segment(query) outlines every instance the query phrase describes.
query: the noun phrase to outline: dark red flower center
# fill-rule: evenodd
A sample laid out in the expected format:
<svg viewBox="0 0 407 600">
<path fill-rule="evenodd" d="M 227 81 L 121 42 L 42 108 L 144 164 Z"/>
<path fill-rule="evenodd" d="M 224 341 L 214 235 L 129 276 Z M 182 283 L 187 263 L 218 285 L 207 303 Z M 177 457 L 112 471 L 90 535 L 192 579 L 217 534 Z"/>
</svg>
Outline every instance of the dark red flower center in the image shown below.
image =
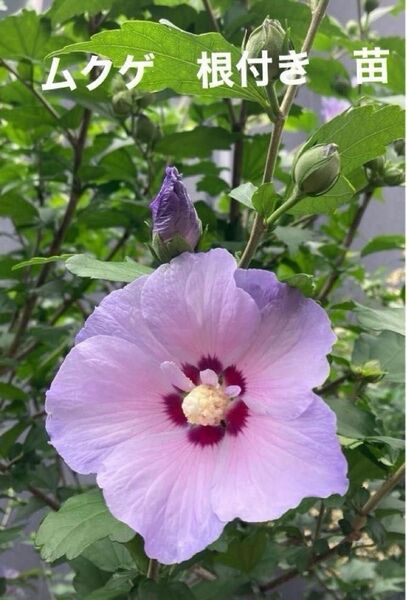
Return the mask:
<svg viewBox="0 0 407 600">
<path fill-rule="evenodd" d="M 190 425 L 182 409 L 183 393 L 177 389 L 163 397 L 165 411 L 170 420 L 178 426 L 188 428 L 188 436 L 193 443 L 203 446 L 219 443 L 225 434 L 236 435 L 244 428 L 248 415 L 248 408 L 242 398 L 246 389 L 246 381 L 240 370 L 233 365 L 223 368 L 222 363 L 215 357 L 207 356 L 201 358 L 196 366 L 191 364 L 182 364 L 182 371 L 197 387 L 200 383 L 200 372 L 209 369 L 217 374 L 220 382 L 224 388 L 231 386 L 239 386 L 241 390 L 239 397 L 232 400 L 222 420 L 219 425 Z"/>
</svg>

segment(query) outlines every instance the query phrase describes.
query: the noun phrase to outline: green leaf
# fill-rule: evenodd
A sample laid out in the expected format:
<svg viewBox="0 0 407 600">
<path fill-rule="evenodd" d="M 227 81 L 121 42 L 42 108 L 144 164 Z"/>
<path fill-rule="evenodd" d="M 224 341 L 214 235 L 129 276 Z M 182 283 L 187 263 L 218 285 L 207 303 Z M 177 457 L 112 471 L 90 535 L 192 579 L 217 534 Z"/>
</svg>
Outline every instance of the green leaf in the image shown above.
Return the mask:
<svg viewBox="0 0 407 600">
<path fill-rule="evenodd" d="M 164 583 L 147 580 L 140 584 L 138 592 L 138 598 L 141 600 L 194 600 L 195 597 L 191 590 L 183 583 L 179 582 L 172 582 Z"/>
<path fill-rule="evenodd" d="M 7 59 L 20 59 L 24 58 L 30 61 L 38 60 L 42 60 L 47 50 L 47 46 L 50 35 L 50 30 L 49 21 L 40 18 L 36 12 L 24 10 L 16 16 L 10 16 L 4 19 L 0 20 L 0 58 Z"/>
<path fill-rule="evenodd" d="M 405 313 L 404 308 L 388 307 L 375 309 L 370 307 L 364 306 L 356 302 L 353 311 L 362 327 L 376 331 L 382 331 L 386 330 L 405 335 Z"/>
<path fill-rule="evenodd" d="M 82 277 L 88 277 L 94 279 L 101 279 L 128 283 L 141 276 L 151 273 L 153 270 L 146 266 L 134 262 L 130 260 L 119 262 L 108 262 L 99 260 L 84 254 L 70 256 L 66 262 L 66 268 L 75 275 Z"/>
<path fill-rule="evenodd" d="M 405 373 L 404 362 L 405 351 L 404 336 L 392 331 L 383 331 L 377 336 L 372 336 L 365 334 L 360 335 L 355 344 L 352 356 L 352 363 L 356 365 L 360 365 L 372 360 L 378 360 L 381 368 L 386 374 L 385 378 L 396 383 L 404 383 L 404 377 Z"/>
<path fill-rule="evenodd" d="M 246 586 L 250 579 L 245 575 L 237 573 L 234 573 L 231 577 L 227 578 L 217 579 L 213 581 L 203 581 L 194 586 L 194 594 L 197 600 L 231 600 L 237 597 L 235 594 L 240 587 Z"/>
<path fill-rule="evenodd" d="M 22 433 L 29 427 L 29 423 L 26 421 L 19 421 L 14 425 L 0 435 L 0 456 L 7 457 L 9 452 Z"/>
<path fill-rule="evenodd" d="M 231 79 L 234 83 L 233 87 L 224 85 L 204 90 L 197 76 L 200 67 L 197 61 L 205 50 L 209 55 L 213 52 L 231 52 L 232 65 L 236 65 L 241 56 L 240 50 L 228 42 L 218 33 L 207 33 L 200 35 L 195 35 L 167 25 L 146 21 L 130 21 L 124 23 L 119 30 L 104 31 L 93 36 L 90 41 L 70 45 L 54 53 L 53 55 L 67 54 L 73 52 L 84 52 L 100 54 L 110 59 L 115 66 L 121 66 L 129 54 L 134 55 L 135 59 L 144 59 L 144 55 L 153 52 L 155 56 L 153 68 L 146 68 L 138 89 L 154 92 L 169 88 L 180 94 L 206 96 L 214 98 L 241 98 L 259 103 L 264 106 L 268 105 L 265 89 L 258 87 L 253 79 L 249 79 L 247 87 L 241 87 L 240 75 L 235 68 Z"/>
<path fill-rule="evenodd" d="M 308 229 L 302 229 L 298 227 L 288 226 L 278 226 L 273 229 L 274 235 L 282 242 L 286 245 L 290 253 L 293 254 L 297 253 L 301 245 L 314 239 L 315 237 L 314 233 Z"/>
<path fill-rule="evenodd" d="M 108 510 L 99 490 L 95 489 L 70 498 L 64 504 L 59 511 L 48 514 L 40 526 L 36 536 L 36 544 L 40 547 L 42 559 L 52 562 L 63 556 L 72 559 L 80 555 L 85 549 L 98 540 L 108 537 L 113 541 L 128 542 L 135 534 L 128 526 L 115 519 Z"/>
<path fill-rule="evenodd" d="M 315 197 L 306 197 L 287 212 L 289 212 L 297 216 L 316 214 L 331 214 L 341 205 L 349 201 L 355 194 L 355 189 L 347 177 L 341 175 L 335 185 L 325 194 Z"/>
<path fill-rule="evenodd" d="M 230 191 L 229 196 L 236 200 L 250 209 L 254 209 L 253 205 L 252 200 L 253 195 L 258 188 L 251 183 L 247 182 L 235 188 Z"/>
<path fill-rule="evenodd" d="M 348 562 L 340 567 L 340 578 L 347 583 L 352 583 L 355 588 L 358 582 L 373 581 L 375 577 L 375 563 L 364 560 L 354 558 Z"/>
<path fill-rule="evenodd" d="M 112 0 L 87 0 L 85 4 L 84 4 L 83 0 L 55 0 L 47 14 L 52 20 L 53 24 L 62 23 L 75 16 L 84 14 L 84 12 L 92 16 L 103 10 L 107 10 L 112 8 Z"/>
<path fill-rule="evenodd" d="M 405 235 L 383 235 L 377 236 L 372 239 L 365 245 L 361 251 L 361 256 L 366 256 L 373 253 L 382 251 L 398 249 L 403 250 L 405 247 Z"/>
<path fill-rule="evenodd" d="M 315 290 L 315 286 L 316 288 L 314 277 L 311 275 L 302 273 L 298 273 L 285 278 L 282 278 L 281 281 L 292 287 L 294 287 L 298 289 L 302 292 L 304 296 L 309 297 L 313 297 Z"/>
<path fill-rule="evenodd" d="M 111 577 L 111 573 L 101 570 L 82 555 L 81 556 L 69 562 L 69 564 L 75 573 L 73 581 L 73 585 L 78 597 L 82 599 L 88 594 L 103 587 Z"/>
<path fill-rule="evenodd" d="M 254 193 L 252 197 L 252 203 L 254 208 L 262 217 L 266 218 L 270 216 L 274 210 L 278 197 L 275 191 L 273 183 L 263 183 Z"/>
<path fill-rule="evenodd" d="M 343 175 L 350 173 L 370 160 L 385 153 L 386 146 L 395 140 L 404 137 L 404 112 L 398 106 L 390 105 L 382 106 L 367 104 L 346 111 L 318 129 L 305 145 L 304 149 L 317 144 L 336 143 L 341 159 L 341 171 Z"/>
<path fill-rule="evenodd" d="M 386 444 L 392 448 L 396 450 L 403 450 L 405 447 L 405 440 L 387 436 L 380 436 L 376 435 L 374 436 L 368 436 L 366 439 L 367 441 L 380 444 Z"/>
<path fill-rule="evenodd" d="M 43 106 L 21 106 L 10 109 L 2 109 L 2 118 L 3 118 L 17 129 L 24 131 L 30 130 L 31 132 L 35 129 L 38 128 L 40 132 L 48 131 L 55 126 L 56 120 Z"/>
<path fill-rule="evenodd" d="M 354 439 L 363 439 L 374 434 L 375 422 L 374 416 L 370 413 L 360 409 L 349 399 L 336 398 L 334 399 L 326 399 L 325 401 L 335 413 L 337 417 L 337 428 L 340 435 Z"/>
<path fill-rule="evenodd" d="M 128 598 L 128 594 L 133 587 L 133 579 L 136 575 L 136 572 L 118 572 L 113 575 L 102 588 L 93 591 L 84 597 L 84 600 L 123 600 L 123 598 Z"/>
<path fill-rule="evenodd" d="M 124 544 L 121 544 L 113 541 L 107 537 L 106 537 L 97 541 L 90 546 L 89 546 L 81 553 L 81 557 L 85 558 L 91 562 L 102 571 L 113 572 L 117 571 L 119 569 L 130 569 L 134 568 L 134 561 L 129 551 Z"/>
<path fill-rule="evenodd" d="M 7 544 L 12 541 L 16 539 L 20 536 L 21 530 L 22 528 L 18 526 L 14 526 L 16 527 L 12 527 L 0 530 L 0 545 Z"/>
<path fill-rule="evenodd" d="M 324 96 L 333 96 L 342 97 L 335 91 L 334 86 L 335 80 L 340 77 L 350 81 L 347 70 L 340 61 L 333 59 L 327 59 L 319 57 L 312 57 L 307 67 L 308 83 L 308 87 L 315 92 Z"/>
<path fill-rule="evenodd" d="M 26 392 L 12 384 L 4 382 L 0 382 L 0 399 L 15 400 L 24 401 L 28 400 L 28 396 Z"/>
<path fill-rule="evenodd" d="M 31 266 L 37 266 L 41 265 L 60 261 L 64 261 L 71 257 L 76 256 L 72 254 L 64 254 L 62 255 L 47 257 L 34 257 L 28 260 L 17 263 L 12 268 L 13 271 Z"/>
<path fill-rule="evenodd" d="M 244 573 L 248 574 L 253 570 L 265 551 L 267 543 L 267 532 L 263 529 L 259 529 L 243 539 L 232 541 L 226 553 L 222 553 L 218 555 L 217 560 L 222 563 L 232 567 Z"/>
<path fill-rule="evenodd" d="M 166 156 L 171 156 L 180 159 L 197 157 L 202 158 L 210 157 L 214 150 L 228 150 L 236 138 L 236 134 L 229 133 L 228 131 L 220 127 L 211 127 L 199 126 L 192 130 L 173 133 L 162 138 L 155 146 L 155 151 Z"/>
<path fill-rule="evenodd" d="M 9 217 L 18 226 L 26 225 L 32 223 L 38 216 L 38 210 L 29 202 L 16 193 L 11 192 L 0 197 L 0 216 Z"/>
</svg>

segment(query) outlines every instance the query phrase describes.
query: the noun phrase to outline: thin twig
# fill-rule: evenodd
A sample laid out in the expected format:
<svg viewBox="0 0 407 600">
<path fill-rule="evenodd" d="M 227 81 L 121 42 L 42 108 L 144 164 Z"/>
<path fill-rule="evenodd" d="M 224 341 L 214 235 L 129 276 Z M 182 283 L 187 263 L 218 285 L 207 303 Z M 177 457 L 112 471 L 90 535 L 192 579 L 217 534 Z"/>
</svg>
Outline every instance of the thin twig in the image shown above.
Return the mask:
<svg viewBox="0 0 407 600">
<path fill-rule="evenodd" d="M 263 176 L 263 183 L 271 181 L 273 176 L 285 123 L 295 97 L 298 88 L 295 84 L 287 87 L 287 88 L 278 113 L 277 113 L 273 130 L 271 137 Z M 256 250 L 258 244 L 266 228 L 263 217 L 257 212 L 252 228 L 249 240 L 243 252 L 239 265 L 240 267 L 247 268 Z M 325 14 L 329 0 L 321 0 L 312 14 L 311 20 L 301 51 L 307 53 L 311 50 L 313 42 L 321 22 Z"/>
<path fill-rule="evenodd" d="M 317 297 L 320 302 L 325 302 L 340 276 L 340 268 L 345 260 L 348 249 L 350 248 L 353 242 L 363 217 L 370 202 L 374 191 L 369 187 L 364 193 L 362 201 L 347 232 L 342 245 L 342 251 L 334 263 L 333 270 L 324 283 Z"/>
<path fill-rule="evenodd" d="M 217 580 L 217 576 L 213 573 L 207 569 L 199 565 L 193 568 L 194 573 L 201 579 L 212 582 Z"/>
<path fill-rule="evenodd" d="M 211 5 L 210 0 L 202 0 L 205 7 L 207 13 L 212 23 L 214 29 L 217 33 L 221 33 L 220 27 L 218 22 L 215 16 Z"/>
<path fill-rule="evenodd" d="M 54 325 L 65 313 L 83 294 L 91 286 L 93 281 L 89 279 L 82 282 L 80 286 L 76 289 L 72 295 L 65 299 L 61 305 L 51 316 L 49 320 L 50 325 Z M 109 252 L 104 260 L 111 261 L 124 245 L 130 236 L 131 232 L 131 229 L 126 229 L 116 243 Z M 32 352 L 37 347 L 39 343 L 38 341 L 34 341 L 21 351 L 22 352 L 16 356 L 16 360 L 20 361 Z"/>
<path fill-rule="evenodd" d="M 234 145 L 233 153 L 232 174 L 232 189 L 238 187 L 240 184 L 242 175 L 244 148 L 244 133 L 246 122 L 246 104 L 244 100 L 242 100 L 240 108 L 239 118 L 235 123 L 231 123 L 233 132 L 237 134 L 238 137 Z M 239 204 L 235 199 L 231 198 L 230 203 L 229 218 L 231 233 L 231 239 L 234 239 L 235 230 L 240 216 L 240 208 Z"/>
<path fill-rule="evenodd" d="M 149 562 L 147 572 L 147 578 L 157 581 L 158 580 L 159 570 L 159 564 L 157 560 L 155 559 L 150 559 Z"/>
<path fill-rule="evenodd" d="M 320 395 L 324 395 L 329 394 L 336 390 L 341 384 L 350 379 L 350 378 L 352 374 L 348 373 L 320 387 L 315 389 L 315 392 Z"/>
<path fill-rule="evenodd" d="M 358 19 L 359 33 L 360 39 L 363 40 L 365 36 L 365 31 L 363 25 L 363 11 L 362 0 L 356 0 L 357 8 Z"/>
<path fill-rule="evenodd" d="M 58 511 L 60 507 L 60 503 L 56 500 L 52 498 L 51 498 L 39 489 L 31 485 L 28 485 L 27 488 L 30 493 L 42 501 L 55 511 Z"/>
</svg>

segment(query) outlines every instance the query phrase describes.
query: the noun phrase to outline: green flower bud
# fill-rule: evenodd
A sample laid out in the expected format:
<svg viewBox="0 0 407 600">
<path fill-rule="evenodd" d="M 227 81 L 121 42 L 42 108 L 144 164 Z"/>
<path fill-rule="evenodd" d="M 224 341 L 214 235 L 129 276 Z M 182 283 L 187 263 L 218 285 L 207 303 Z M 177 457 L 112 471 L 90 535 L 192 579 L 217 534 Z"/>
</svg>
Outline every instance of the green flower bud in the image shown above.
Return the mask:
<svg viewBox="0 0 407 600">
<path fill-rule="evenodd" d="M 364 9 L 366 13 L 370 13 L 376 9 L 380 6 L 380 2 L 377 0 L 365 0 L 364 7 Z"/>
<path fill-rule="evenodd" d="M 305 150 L 296 157 L 293 167 L 293 179 L 300 192 L 312 196 L 322 195 L 331 189 L 336 182 L 340 174 L 340 156 L 338 152 L 338 145 L 333 144 L 320 144 Z"/>
<path fill-rule="evenodd" d="M 384 156 L 380 156 L 373 159 L 371 160 L 366 163 L 365 162 L 365 167 L 376 173 L 383 173 L 385 164 L 385 158 Z"/>
<path fill-rule="evenodd" d="M 112 99 L 112 103 L 114 111 L 118 116 L 125 117 L 129 116 L 131 114 L 133 106 L 133 100 L 131 92 L 127 91 L 120 91 L 115 93 Z"/>
<path fill-rule="evenodd" d="M 356 20 L 351 20 L 347 22 L 346 29 L 350 36 L 357 36 L 359 33 L 360 32 L 359 25 Z"/>
<path fill-rule="evenodd" d="M 153 103 L 155 96 L 154 94 L 150 93 L 145 93 L 145 94 L 137 96 L 136 100 L 137 104 L 140 108 L 147 108 L 149 105 Z"/>
<path fill-rule="evenodd" d="M 159 131 L 156 125 L 144 114 L 140 114 L 135 121 L 134 125 L 133 134 L 140 142 L 153 144 L 159 137 Z"/>
<path fill-rule="evenodd" d="M 280 55 L 287 54 L 289 50 L 293 48 L 292 44 L 287 33 L 283 28 L 278 20 L 266 18 L 263 22 L 261 26 L 257 27 L 250 35 L 247 41 L 245 49 L 248 53 L 249 58 L 255 58 L 260 57 L 263 50 L 267 50 L 268 56 L 273 62 L 268 66 L 269 80 L 271 82 L 277 80 L 280 74 L 279 61 Z"/>
<path fill-rule="evenodd" d="M 400 140 L 396 140 L 393 145 L 396 153 L 399 156 L 404 156 L 405 154 L 405 140 L 403 139 L 398 139 Z"/>
<path fill-rule="evenodd" d="M 395 166 L 390 163 L 385 169 L 383 179 L 384 184 L 388 186 L 397 186 L 402 185 L 405 181 L 405 173 L 402 169 Z"/>
<path fill-rule="evenodd" d="M 379 361 L 373 360 L 365 363 L 361 365 L 352 366 L 352 370 L 353 376 L 357 379 L 363 379 L 367 383 L 376 383 L 384 377 L 385 373 L 381 368 Z"/>
</svg>

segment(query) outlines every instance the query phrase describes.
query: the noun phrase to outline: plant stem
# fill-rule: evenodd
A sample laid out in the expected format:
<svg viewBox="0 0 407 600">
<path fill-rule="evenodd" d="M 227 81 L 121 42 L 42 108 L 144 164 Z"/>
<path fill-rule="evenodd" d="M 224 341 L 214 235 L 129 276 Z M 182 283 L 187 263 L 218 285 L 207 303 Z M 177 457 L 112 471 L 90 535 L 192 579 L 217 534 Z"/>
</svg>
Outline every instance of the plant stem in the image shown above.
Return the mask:
<svg viewBox="0 0 407 600">
<path fill-rule="evenodd" d="M 53 499 L 48 496 L 41 490 L 31 485 L 27 485 L 27 490 L 34 496 L 42 501 L 49 506 L 52 510 L 57 511 L 58 511 L 60 507 L 60 503 L 56 500 Z"/>
<path fill-rule="evenodd" d="M 54 326 L 58 320 L 91 286 L 93 281 L 88 279 L 82 282 L 78 289 L 70 296 L 64 300 L 57 310 L 50 316 L 49 323 Z M 124 245 L 130 236 L 131 232 L 130 229 L 125 229 L 122 235 L 117 242 L 109 252 L 104 260 L 108 261 L 112 260 L 119 251 Z M 23 359 L 33 351 L 38 345 L 38 341 L 34 341 L 26 347 L 16 356 L 16 360 L 19 361 Z"/>
<path fill-rule="evenodd" d="M 270 141 L 263 177 L 263 183 L 271 181 L 277 160 L 282 135 L 287 117 L 291 108 L 298 86 L 292 85 L 287 87 L 285 94 L 278 112 L 276 118 Z M 266 228 L 262 215 L 256 214 L 248 242 L 244 250 L 240 261 L 239 266 L 244 268 L 248 267 L 255 252 L 258 244 Z M 307 53 L 311 50 L 313 42 L 321 22 L 325 14 L 329 0 L 320 0 L 319 4 L 315 7 L 307 33 L 302 46 L 301 51 Z"/>
<path fill-rule="evenodd" d="M 313 549 L 314 551 L 316 543 L 318 541 L 321 529 L 324 516 L 325 512 L 325 506 L 323 501 L 321 501 L 320 508 L 318 515 L 317 521 L 314 534 L 312 543 Z"/>
<path fill-rule="evenodd" d="M 270 215 L 266 221 L 267 225 L 274 224 L 279 218 L 281 216 L 301 200 L 305 196 L 299 192 L 298 188 L 294 188 L 294 189 L 290 197 L 279 207 Z"/>
<path fill-rule="evenodd" d="M 325 302 L 326 300 L 340 276 L 340 268 L 344 261 L 345 260 L 347 251 L 352 244 L 360 224 L 373 195 L 373 189 L 368 188 L 365 192 L 361 203 L 357 211 L 345 237 L 342 246 L 343 246 L 343 250 L 334 263 L 334 268 L 333 270 L 324 283 L 317 297 L 320 302 Z"/>
<path fill-rule="evenodd" d="M 353 531 L 358 532 L 365 524 L 367 515 L 373 511 L 378 505 L 393 489 L 403 478 L 405 474 L 405 462 L 397 470 L 369 499 L 365 504 L 353 522 Z"/>
<path fill-rule="evenodd" d="M 32 495 L 36 497 L 42 501 L 55 511 L 59 510 L 60 506 L 59 502 L 55 499 L 51 498 L 39 489 L 31 485 L 27 485 L 27 489 Z M 7 473 L 11 467 L 12 463 L 10 463 L 7 465 L 0 463 L 0 473 Z"/>
<path fill-rule="evenodd" d="M 365 31 L 363 27 L 363 11 L 362 0 L 356 0 L 357 6 L 358 20 L 359 32 L 359 36 L 361 40 L 363 40 L 365 36 Z"/>
<path fill-rule="evenodd" d="M 273 117 L 279 113 L 280 108 L 278 99 L 275 88 L 275 83 L 273 82 L 267 89 L 267 93 L 269 101 L 270 101 L 271 111 L 273 115 Z"/>
<path fill-rule="evenodd" d="M 81 164 L 91 117 L 91 111 L 85 108 L 80 129 L 74 148 L 72 179 L 70 195 L 63 219 L 52 240 L 48 253 L 51 256 L 59 252 L 65 237 L 68 228 L 75 214 L 76 208 L 82 193 L 82 186 L 78 175 Z M 36 304 L 38 296 L 34 291 L 28 298 L 20 319 L 12 342 L 8 352 L 8 357 L 13 357 L 16 353 L 18 349 L 22 338 L 25 332 Z M 52 263 L 45 263 L 42 268 L 34 285 L 34 290 L 42 286 L 45 282 L 49 272 L 52 267 Z"/>
<path fill-rule="evenodd" d="M 313 558 L 307 568 L 307 570 L 311 570 L 317 565 L 334 555 L 347 544 L 352 543 L 358 539 L 360 530 L 364 525 L 368 514 L 374 510 L 385 496 L 389 494 L 398 483 L 403 479 L 405 472 L 405 464 L 403 464 L 379 489 L 364 505 L 352 525 L 352 532 L 337 544 L 325 552 Z M 289 570 L 267 583 L 260 586 L 262 592 L 270 591 L 295 578 L 302 573 L 299 569 L 294 568 Z"/>
<path fill-rule="evenodd" d="M 151 579 L 155 581 L 158 581 L 159 568 L 159 564 L 157 560 L 155 559 L 150 559 L 149 561 L 147 573 L 147 578 Z"/>
<path fill-rule="evenodd" d="M 239 186 L 241 181 L 243 163 L 244 143 L 244 133 L 246 122 L 246 104 L 243 99 L 241 102 L 239 117 L 235 122 L 231 122 L 232 130 L 235 133 L 239 136 L 234 145 L 233 153 L 232 174 L 232 189 Z M 229 220 L 230 230 L 230 239 L 235 239 L 235 235 L 240 216 L 240 205 L 235 199 L 231 198 L 230 201 Z"/>
</svg>

